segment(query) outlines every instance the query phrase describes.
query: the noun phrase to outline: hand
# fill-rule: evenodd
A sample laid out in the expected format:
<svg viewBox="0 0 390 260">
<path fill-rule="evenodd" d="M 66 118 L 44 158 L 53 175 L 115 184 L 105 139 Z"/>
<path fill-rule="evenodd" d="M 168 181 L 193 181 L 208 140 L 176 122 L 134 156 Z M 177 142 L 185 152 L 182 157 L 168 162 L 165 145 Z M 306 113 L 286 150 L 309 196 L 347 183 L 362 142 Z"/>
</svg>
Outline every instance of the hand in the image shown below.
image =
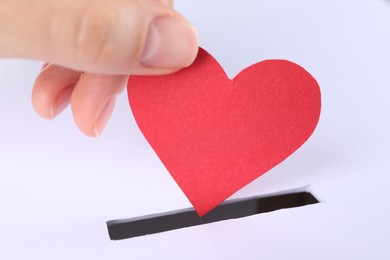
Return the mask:
<svg viewBox="0 0 390 260">
<path fill-rule="evenodd" d="M 67 105 L 71 104 L 74 120 L 81 131 L 90 136 L 97 136 L 101 134 L 113 110 L 117 96 L 124 88 L 129 74 L 143 75 L 172 73 L 191 64 L 197 54 L 198 46 L 196 33 L 192 26 L 180 15 L 173 10 L 173 0 L 5 0 L 0 0 L 0 57 L 13 57 L 37 59 L 47 61 L 35 83 L 32 95 L 32 103 L 37 113 L 45 118 L 51 119 L 58 115 Z"/>
</svg>

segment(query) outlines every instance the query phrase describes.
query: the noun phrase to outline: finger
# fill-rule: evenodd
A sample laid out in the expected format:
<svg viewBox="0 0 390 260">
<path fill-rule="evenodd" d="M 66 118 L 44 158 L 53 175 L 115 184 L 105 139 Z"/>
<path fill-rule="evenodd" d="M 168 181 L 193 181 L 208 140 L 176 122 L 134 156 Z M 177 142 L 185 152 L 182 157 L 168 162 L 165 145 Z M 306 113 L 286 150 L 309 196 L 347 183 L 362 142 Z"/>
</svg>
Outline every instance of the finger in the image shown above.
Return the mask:
<svg viewBox="0 0 390 260">
<path fill-rule="evenodd" d="M 82 74 L 73 91 L 71 99 L 71 103 L 74 119 L 79 129 L 87 135 L 93 137 L 101 135 L 102 132 L 111 115 L 115 105 L 116 97 L 124 88 L 128 78 L 127 76 L 112 76 L 86 73 Z"/>
<path fill-rule="evenodd" d="M 0 26 L 2 30 L 0 37 L 0 56 L 11 56 L 44 60 L 76 70 L 112 74 L 162 74 L 172 72 L 188 65 L 194 60 L 198 49 L 197 35 L 192 26 L 180 15 L 171 8 L 171 1 L 155 0 L 98 0 L 58 1 L 2 0 L 0 4 Z M 29 7 L 29 12 L 20 12 L 20 7 Z"/>
<path fill-rule="evenodd" d="M 169 5 L 169 6 L 173 8 L 174 6 L 174 0 L 167 0 L 167 1 Z"/>
<path fill-rule="evenodd" d="M 32 93 L 32 103 L 35 110 L 39 115 L 45 118 L 50 119 L 54 118 L 57 115 L 70 103 L 70 99 L 73 89 L 80 77 L 80 72 L 53 65 L 45 64 L 41 72 L 35 81 Z"/>
</svg>

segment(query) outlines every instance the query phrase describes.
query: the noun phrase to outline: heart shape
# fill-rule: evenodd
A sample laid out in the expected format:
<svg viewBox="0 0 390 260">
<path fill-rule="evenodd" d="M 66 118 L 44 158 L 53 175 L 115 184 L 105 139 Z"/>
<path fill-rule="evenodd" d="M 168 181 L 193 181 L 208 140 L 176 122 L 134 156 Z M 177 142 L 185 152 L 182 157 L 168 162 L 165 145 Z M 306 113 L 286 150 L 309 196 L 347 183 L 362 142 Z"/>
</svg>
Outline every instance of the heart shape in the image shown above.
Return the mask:
<svg viewBox="0 0 390 260">
<path fill-rule="evenodd" d="M 169 172 L 188 198 L 200 216 L 204 215 L 234 193 L 284 160 L 305 143 L 313 132 L 318 122 L 321 108 L 321 96 L 319 87 L 315 79 L 300 66 L 285 60 L 268 60 L 257 63 L 241 71 L 234 79 L 230 80 L 215 59 L 201 48 L 196 61 L 189 67 L 170 75 L 162 76 L 131 76 L 128 83 L 128 97 L 133 114 L 140 129 Z"/>
</svg>

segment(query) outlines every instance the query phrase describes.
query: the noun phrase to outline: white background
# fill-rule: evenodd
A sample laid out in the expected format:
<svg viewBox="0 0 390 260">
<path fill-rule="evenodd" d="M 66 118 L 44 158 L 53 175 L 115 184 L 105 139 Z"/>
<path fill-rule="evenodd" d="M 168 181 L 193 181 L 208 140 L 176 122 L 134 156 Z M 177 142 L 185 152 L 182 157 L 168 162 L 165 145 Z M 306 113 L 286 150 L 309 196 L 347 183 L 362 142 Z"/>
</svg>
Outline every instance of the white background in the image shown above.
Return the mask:
<svg viewBox="0 0 390 260">
<path fill-rule="evenodd" d="M 40 66 L 36 61 L 0 60 L 0 259 L 390 259 L 390 168 L 389 164 L 390 130 L 390 0 L 337 0 L 319 1 L 305 0 L 189 1 L 179 0 L 176 5 L 198 28 L 202 46 L 216 57 L 231 77 L 247 66 L 264 59 L 278 58 L 289 59 L 303 66 L 316 77 L 322 88 L 323 108 L 320 123 L 315 133 L 305 145 L 284 162 L 234 195 L 234 197 L 244 197 L 311 185 L 311 191 L 323 202 L 315 205 L 279 211 L 250 217 L 121 241 L 109 241 L 105 221 L 112 219 L 132 217 L 190 207 L 189 203 L 146 142 L 135 125 L 125 94 L 121 96 L 111 122 L 101 138 L 93 139 L 83 136 L 75 127 L 69 109 L 53 121 L 45 121 L 34 114 L 30 101 L 31 86 Z"/>
</svg>

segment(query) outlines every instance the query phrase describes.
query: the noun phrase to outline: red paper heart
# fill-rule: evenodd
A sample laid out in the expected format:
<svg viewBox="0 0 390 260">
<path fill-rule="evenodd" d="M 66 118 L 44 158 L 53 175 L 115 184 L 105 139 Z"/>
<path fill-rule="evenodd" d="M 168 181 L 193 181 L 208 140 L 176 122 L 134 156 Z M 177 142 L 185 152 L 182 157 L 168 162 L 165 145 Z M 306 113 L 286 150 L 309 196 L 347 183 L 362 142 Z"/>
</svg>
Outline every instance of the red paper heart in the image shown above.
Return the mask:
<svg viewBox="0 0 390 260">
<path fill-rule="evenodd" d="M 315 79 L 300 66 L 285 60 L 266 60 L 253 65 L 243 70 L 232 80 L 228 79 L 224 71 L 211 55 L 200 49 L 197 59 L 191 66 L 174 74 L 165 76 L 131 76 L 128 85 L 128 96 L 132 111 L 140 129 L 171 175 L 186 195 L 200 216 L 205 214 L 234 193 L 284 160 L 302 145 L 312 134 L 319 120 L 321 105 L 320 89 Z"/>
</svg>

